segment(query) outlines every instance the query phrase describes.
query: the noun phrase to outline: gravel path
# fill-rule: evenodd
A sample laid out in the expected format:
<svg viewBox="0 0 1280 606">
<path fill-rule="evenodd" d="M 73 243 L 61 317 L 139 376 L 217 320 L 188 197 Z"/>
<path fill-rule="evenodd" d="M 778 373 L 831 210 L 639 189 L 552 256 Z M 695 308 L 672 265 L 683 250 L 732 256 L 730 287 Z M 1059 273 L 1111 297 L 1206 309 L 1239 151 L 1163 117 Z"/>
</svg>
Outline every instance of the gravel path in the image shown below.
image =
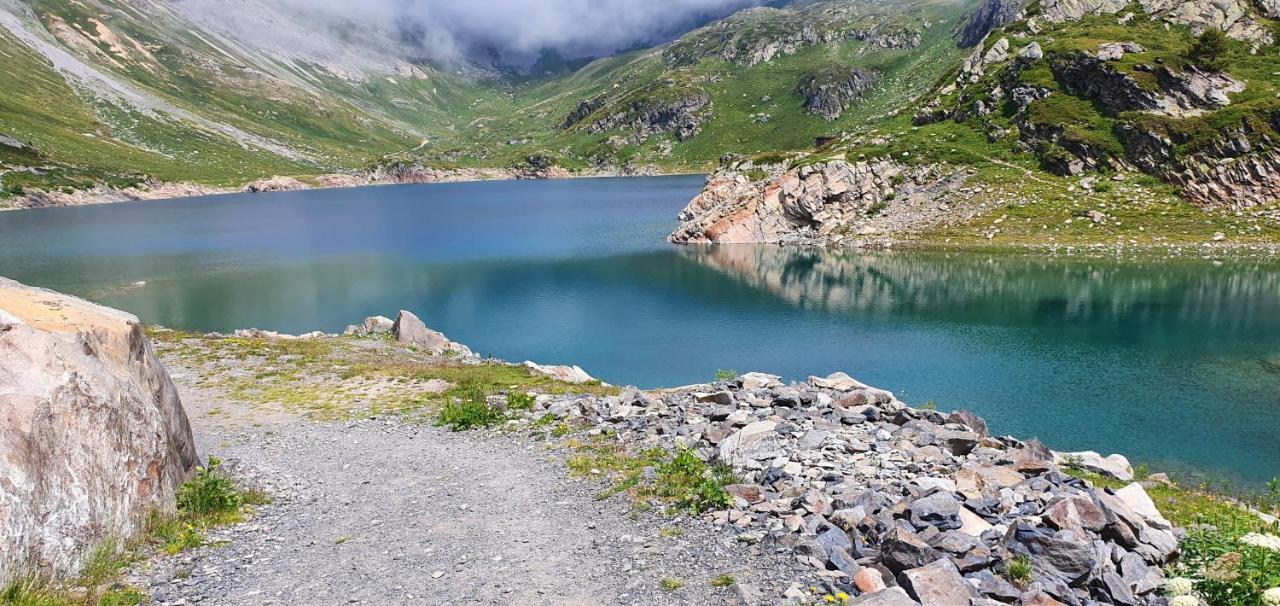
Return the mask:
<svg viewBox="0 0 1280 606">
<path fill-rule="evenodd" d="M 597 501 L 600 482 L 570 478 L 555 452 L 528 438 L 499 434 L 463 433 L 381 419 L 344 423 L 321 423 L 299 420 L 266 430 L 202 430 L 195 420 L 202 453 L 223 457 L 232 470 L 276 494 L 276 502 L 263 508 L 251 522 L 210 535 L 219 544 L 155 563 L 145 579 L 157 604 L 518 604 L 682 604 L 777 603 L 786 587 L 800 576 L 791 557 L 766 554 L 699 520 L 635 513 L 623 496 Z M 709 581 L 725 573 L 739 581 L 731 588 L 714 588 Z M 670 592 L 662 587 L 662 579 L 680 579 L 685 586 Z M 744 601 L 753 593 L 768 597 Z"/>
</svg>

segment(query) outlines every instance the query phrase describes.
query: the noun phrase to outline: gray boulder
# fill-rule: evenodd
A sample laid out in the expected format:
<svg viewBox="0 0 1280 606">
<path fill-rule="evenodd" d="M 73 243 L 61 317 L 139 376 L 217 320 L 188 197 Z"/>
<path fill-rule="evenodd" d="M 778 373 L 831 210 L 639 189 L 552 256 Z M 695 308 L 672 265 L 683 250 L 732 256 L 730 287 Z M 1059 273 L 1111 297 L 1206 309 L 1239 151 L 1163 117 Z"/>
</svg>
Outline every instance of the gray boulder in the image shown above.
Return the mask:
<svg viewBox="0 0 1280 606">
<path fill-rule="evenodd" d="M 76 575 L 89 551 L 108 538 L 127 539 L 142 529 L 151 511 L 173 511 L 177 490 L 199 462 L 188 420 L 170 377 L 157 358 L 137 317 L 76 298 L 0 279 L 0 580 L 13 573 L 35 571 L 57 577 Z"/>
<path fill-rule="evenodd" d="M 367 336 L 390 333 L 393 331 L 395 324 L 392 320 L 383 316 L 372 316 L 364 319 L 362 323 L 358 325 L 351 325 L 346 328 L 343 334 L 357 336 Z"/>
<path fill-rule="evenodd" d="M 968 604 L 972 596 L 972 590 L 951 560 L 943 558 L 924 566 L 902 572 L 899 576 L 900 585 L 907 591 L 910 596 L 925 606 L 953 606 L 957 604 Z"/>
</svg>

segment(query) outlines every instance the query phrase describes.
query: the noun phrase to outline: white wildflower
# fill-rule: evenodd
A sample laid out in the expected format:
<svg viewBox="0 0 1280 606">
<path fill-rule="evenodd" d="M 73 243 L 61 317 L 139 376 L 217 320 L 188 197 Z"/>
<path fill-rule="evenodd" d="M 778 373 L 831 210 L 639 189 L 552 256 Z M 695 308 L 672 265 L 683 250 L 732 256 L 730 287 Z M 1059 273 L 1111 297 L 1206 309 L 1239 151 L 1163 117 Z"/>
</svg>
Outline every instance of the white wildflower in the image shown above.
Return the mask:
<svg viewBox="0 0 1280 606">
<path fill-rule="evenodd" d="M 1168 602 L 1169 606 L 1200 606 L 1200 601 L 1195 595 L 1180 595 L 1175 597 L 1174 597 Z"/>
<path fill-rule="evenodd" d="M 1280 606 L 1280 587 L 1276 587 L 1264 591 L 1262 597 L 1262 603 L 1266 606 Z"/>
<path fill-rule="evenodd" d="M 1249 533 L 1240 538 L 1240 542 L 1244 544 L 1274 551 L 1280 551 L 1280 536 L 1259 534 L 1260 533 Z"/>
<path fill-rule="evenodd" d="M 1171 596 L 1181 596 L 1190 595 L 1194 590 L 1194 582 L 1190 578 L 1178 577 L 1167 580 L 1164 584 L 1164 588 L 1166 593 Z"/>
</svg>

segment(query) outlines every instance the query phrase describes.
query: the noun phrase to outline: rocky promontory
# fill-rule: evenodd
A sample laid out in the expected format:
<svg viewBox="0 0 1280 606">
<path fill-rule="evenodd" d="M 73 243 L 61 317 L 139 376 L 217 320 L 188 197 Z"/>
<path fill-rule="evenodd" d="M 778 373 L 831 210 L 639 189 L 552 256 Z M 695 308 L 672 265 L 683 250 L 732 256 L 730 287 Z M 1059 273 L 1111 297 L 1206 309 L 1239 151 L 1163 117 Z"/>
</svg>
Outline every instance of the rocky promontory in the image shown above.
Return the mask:
<svg viewBox="0 0 1280 606">
<path fill-rule="evenodd" d="M 926 226 L 953 216 L 948 203 L 968 177 L 968 173 L 938 166 L 910 166 L 885 158 L 852 162 L 840 158 L 786 170 L 775 176 L 755 181 L 749 165 L 736 165 L 709 177 L 705 189 L 679 214 L 680 225 L 668 238 L 672 243 L 693 244 L 703 243 L 838 244 L 847 245 L 883 242 L 895 235 Z"/>
</svg>

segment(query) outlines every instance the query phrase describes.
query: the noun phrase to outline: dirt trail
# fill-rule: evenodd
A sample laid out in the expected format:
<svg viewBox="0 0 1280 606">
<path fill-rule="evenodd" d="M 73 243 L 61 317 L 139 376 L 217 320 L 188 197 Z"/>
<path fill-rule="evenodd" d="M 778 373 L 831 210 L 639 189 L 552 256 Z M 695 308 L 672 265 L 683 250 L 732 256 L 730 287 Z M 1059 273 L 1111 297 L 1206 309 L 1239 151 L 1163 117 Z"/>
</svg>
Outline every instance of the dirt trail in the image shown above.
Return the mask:
<svg viewBox="0 0 1280 606">
<path fill-rule="evenodd" d="M 384 417 L 351 422 L 322 422 L 274 417 L 264 425 L 258 417 L 228 415 L 219 395 L 200 386 L 197 374 L 166 359 L 191 416 L 202 454 L 222 457 L 232 470 L 271 491 L 277 499 L 248 523 L 211 533 L 210 540 L 220 543 L 157 562 L 136 582 L 151 589 L 155 604 L 281 605 L 366 604 L 550 605 L 758 603 L 741 601 L 742 593 L 762 593 L 761 603 L 776 603 L 797 574 L 794 559 L 737 543 L 734 536 L 695 519 L 634 512 L 624 497 L 596 500 L 601 482 L 570 478 L 558 453 L 527 437 L 497 433 L 459 433 Z M 739 586 L 719 589 L 709 582 L 724 573 L 734 576 Z M 685 584 L 672 592 L 662 587 L 662 579 L 678 579 Z"/>
</svg>

